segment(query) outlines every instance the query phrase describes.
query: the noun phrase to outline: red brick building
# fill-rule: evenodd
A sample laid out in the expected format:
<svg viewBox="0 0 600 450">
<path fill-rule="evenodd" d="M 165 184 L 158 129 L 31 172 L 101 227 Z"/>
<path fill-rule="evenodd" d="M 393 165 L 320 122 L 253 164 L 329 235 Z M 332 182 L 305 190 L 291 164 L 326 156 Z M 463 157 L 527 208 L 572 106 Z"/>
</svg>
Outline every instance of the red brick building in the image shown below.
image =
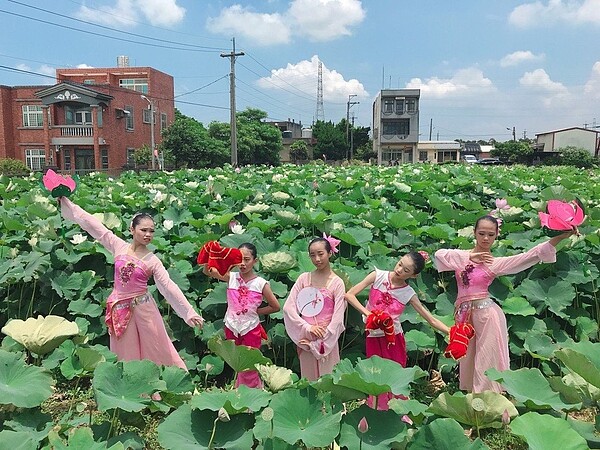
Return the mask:
<svg viewBox="0 0 600 450">
<path fill-rule="evenodd" d="M 0 158 L 21 159 L 31 170 L 39 170 L 46 166 L 55 166 L 64 171 L 119 170 L 124 166 L 133 163 L 133 151 L 154 141 L 155 147 L 161 142 L 161 131 L 174 121 L 174 84 L 172 76 L 148 67 L 120 67 L 110 68 L 56 69 L 57 84 L 50 86 L 0 86 Z M 150 121 L 154 111 L 154 126 Z"/>
</svg>

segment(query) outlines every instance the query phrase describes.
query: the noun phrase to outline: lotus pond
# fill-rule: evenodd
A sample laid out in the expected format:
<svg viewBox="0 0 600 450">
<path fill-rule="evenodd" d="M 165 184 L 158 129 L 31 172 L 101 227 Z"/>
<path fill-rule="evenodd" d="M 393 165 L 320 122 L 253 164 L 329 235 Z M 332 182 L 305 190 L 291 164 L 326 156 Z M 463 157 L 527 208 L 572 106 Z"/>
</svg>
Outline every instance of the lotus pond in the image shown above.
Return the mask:
<svg viewBox="0 0 600 450">
<path fill-rule="evenodd" d="M 599 289 L 600 245 L 600 172 L 564 167 L 492 167 L 461 165 L 350 166 L 340 167 L 312 164 L 304 166 L 258 167 L 181 171 L 170 173 L 126 173 L 115 180 L 97 172 L 82 178 L 73 200 L 124 237 L 133 213 L 144 210 L 154 215 L 157 225 L 153 245 L 171 276 L 207 320 L 201 331 L 186 327 L 152 286 L 153 295 L 159 299 L 167 326 L 190 373 L 144 361 L 118 362 L 110 350 L 102 312 L 113 281 L 112 256 L 77 226 L 61 219 L 55 201 L 41 191 L 38 175 L 25 178 L 0 177 L 0 324 L 4 333 L 0 353 L 0 447 L 15 449 L 195 448 L 258 449 L 326 448 L 334 443 L 347 449 L 481 449 L 490 448 L 575 449 L 600 448 L 598 405 L 600 398 Z M 332 374 L 312 383 L 300 378 L 294 346 L 286 336 L 280 311 L 263 322 L 270 340 L 260 351 L 238 347 L 222 339 L 222 319 L 226 308 L 225 285 L 203 276 L 194 259 L 202 243 L 212 239 L 233 247 L 250 240 L 259 248 L 260 269 L 282 304 L 297 275 L 312 268 L 306 249 L 310 239 L 327 231 L 343 242 L 332 266 L 350 288 L 375 267 L 389 269 L 408 248 L 433 252 L 442 246 L 468 248 L 475 219 L 495 208 L 495 199 L 507 199 L 510 209 L 503 210 L 503 227 L 494 251 L 497 256 L 523 251 L 546 238 L 536 214 L 551 199 L 580 199 L 588 215 L 579 235 L 561 243 L 556 264 L 540 264 L 518 275 L 496 279 L 491 289 L 508 318 L 512 370 L 486 373 L 505 386 L 508 396 L 488 392 L 474 395 L 456 392 L 456 364 L 442 356 L 444 337 L 433 332 L 410 307 L 403 315 L 409 358 L 407 369 L 380 358 L 364 359 L 363 323 L 357 313 L 348 309 L 345 332 L 341 338 L 342 360 Z M 456 289 L 452 274 L 438 274 L 430 264 L 412 284 L 428 309 L 450 325 Z M 231 388 L 236 372 L 257 366 L 267 389 Z M 391 401 L 391 411 L 375 411 L 364 405 L 364 397 L 390 391 L 411 398 Z"/>
</svg>

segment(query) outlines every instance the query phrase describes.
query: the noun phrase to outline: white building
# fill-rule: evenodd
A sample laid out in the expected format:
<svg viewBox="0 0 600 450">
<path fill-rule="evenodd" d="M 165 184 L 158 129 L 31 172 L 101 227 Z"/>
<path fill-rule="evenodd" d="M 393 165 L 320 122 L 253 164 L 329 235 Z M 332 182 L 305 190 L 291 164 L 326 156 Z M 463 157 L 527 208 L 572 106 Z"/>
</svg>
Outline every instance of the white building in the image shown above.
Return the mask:
<svg viewBox="0 0 600 450">
<path fill-rule="evenodd" d="M 585 149 L 592 155 L 598 157 L 600 150 L 600 132 L 580 127 L 573 127 L 536 134 L 536 139 L 537 143 L 534 146 L 537 152 L 555 152 L 562 148 L 570 146 Z"/>
</svg>

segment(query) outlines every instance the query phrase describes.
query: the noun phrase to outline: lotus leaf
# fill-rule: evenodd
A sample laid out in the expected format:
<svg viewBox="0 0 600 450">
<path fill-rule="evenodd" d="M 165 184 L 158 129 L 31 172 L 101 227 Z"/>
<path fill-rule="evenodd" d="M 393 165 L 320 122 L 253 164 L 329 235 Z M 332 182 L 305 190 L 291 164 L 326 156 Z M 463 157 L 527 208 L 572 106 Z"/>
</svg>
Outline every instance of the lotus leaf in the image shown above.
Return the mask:
<svg viewBox="0 0 600 450">
<path fill-rule="evenodd" d="M 270 273 L 284 273 L 296 266 L 296 261 L 293 256 L 285 252 L 280 251 L 264 254 L 260 259 L 261 264 L 263 272 Z"/>
<path fill-rule="evenodd" d="M 505 410 L 508 412 L 511 418 L 517 416 L 518 413 L 514 405 L 505 397 L 498 393 L 490 391 L 477 394 L 470 393 L 465 395 L 458 393 L 451 395 L 446 392 L 439 395 L 430 405 L 429 412 L 442 416 L 448 417 L 467 425 L 482 428 L 498 428 L 502 426 L 502 416 Z M 473 402 L 477 402 L 481 407 L 476 410 Z"/>
<path fill-rule="evenodd" d="M 44 355 L 55 349 L 64 341 L 70 337 L 79 334 L 79 328 L 75 323 L 58 316 L 49 315 L 45 317 L 39 315 L 37 319 L 29 318 L 25 321 L 18 319 L 14 319 L 9 322 L 1 329 L 2 333 L 9 335 L 15 340 L 25 346 L 29 351 L 38 355 Z"/>
<path fill-rule="evenodd" d="M 411 393 L 409 385 L 417 379 L 426 376 L 426 372 L 417 367 L 404 368 L 399 364 L 393 361 L 375 356 L 373 356 L 367 359 L 358 361 L 354 368 L 348 359 L 343 360 L 335 366 L 332 374 L 334 383 L 337 385 L 347 387 L 371 395 L 377 395 L 388 392 L 391 392 L 396 395 L 403 395 L 407 396 Z"/>
<path fill-rule="evenodd" d="M 544 415 L 534 412 L 529 412 L 512 420 L 510 428 L 513 434 L 523 437 L 531 450 L 546 450 L 550 449 L 573 450 L 585 450 L 589 448 L 584 438 L 579 435 L 569 424 L 567 421 L 548 415 Z"/>
<path fill-rule="evenodd" d="M 563 309 L 572 304 L 575 297 L 575 291 L 572 285 L 568 282 L 555 277 L 548 277 L 550 278 L 531 280 L 533 279 L 527 279 L 517 288 L 517 292 L 526 298 L 535 306 L 547 308 L 559 317 L 568 318 Z"/>
<path fill-rule="evenodd" d="M 317 397 L 317 391 L 311 388 L 301 389 L 287 389 L 274 394 L 269 406 L 276 412 L 272 421 L 273 435 L 290 444 L 304 443 L 307 447 L 321 447 L 329 445 L 339 433 L 341 417 L 341 412 L 333 412 L 330 405 Z"/>
<path fill-rule="evenodd" d="M 94 349 L 82 347 L 83 348 L 77 348 L 73 354 L 62 362 L 60 368 L 61 368 L 61 372 L 65 378 L 70 380 L 76 377 L 84 376 L 92 373 L 98 364 L 106 360 L 104 356 L 98 351 Z"/>
<path fill-rule="evenodd" d="M 8 352 L 0 349 L 0 404 L 10 404 L 20 407 L 31 408 L 39 405 L 52 394 L 52 386 L 54 382 L 49 372 L 44 369 L 34 366 L 27 365 L 22 359 L 20 354 Z"/>
<path fill-rule="evenodd" d="M 158 440 L 162 448 L 176 450 L 196 450 L 200 448 L 209 448 L 214 425 L 215 429 L 214 438 L 212 442 L 213 448 L 221 448 L 231 450 L 247 450 L 253 447 L 253 438 L 252 429 L 254 425 L 254 416 L 249 414 L 239 414 L 232 416 L 228 422 L 217 421 L 217 413 L 209 410 L 192 410 L 190 404 L 184 404 L 168 416 L 158 427 Z"/>
<path fill-rule="evenodd" d="M 219 375 L 223 371 L 224 367 L 224 361 L 220 357 L 212 355 L 205 355 L 198 366 L 198 370 L 204 372 L 208 375 L 213 376 Z"/>
<path fill-rule="evenodd" d="M 555 352 L 555 354 L 568 368 L 579 375 L 589 383 L 600 389 L 600 343 L 581 342 L 572 345 L 570 348 L 564 348 Z"/>
<path fill-rule="evenodd" d="M 37 450 L 39 447 L 39 441 L 34 438 L 30 433 L 23 431 L 14 431 L 5 429 L 5 430 L 0 431 L 0 436 L 1 448 L 15 450 Z"/>
<path fill-rule="evenodd" d="M 125 448 L 121 442 L 118 442 L 108 448 L 106 442 L 96 442 L 91 429 L 87 427 L 79 427 L 69 434 L 68 442 L 66 444 L 57 431 L 51 431 L 48 436 L 49 442 L 53 450 L 65 450 L 70 449 L 75 450 L 79 449 L 94 450 L 124 450 Z"/>
<path fill-rule="evenodd" d="M 547 409 L 552 408 L 558 411 L 565 409 L 569 410 L 574 409 L 579 409 L 582 403 L 572 404 L 567 404 L 562 401 L 558 393 L 552 390 L 548 381 L 537 368 L 533 369 L 523 368 L 516 370 L 506 370 L 501 372 L 494 369 L 488 369 L 485 373 L 489 378 L 502 384 L 510 394 L 514 396 L 516 400 L 522 402 L 530 409 Z"/>
<path fill-rule="evenodd" d="M 210 339 L 208 346 L 210 350 L 219 356 L 231 367 L 237 372 L 238 372 L 255 368 L 255 364 L 271 364 L 270 360 L 262 355 L 262 353 L 257 349 L 245 346 L 239 346 L 230 340 L 224 340 L 218 337 Z"/>
<path fill-rule="evenodd" d="M 407 449 L 424 450 L 487 450 L 488 448 L 478 437 L 474 442 L 467 438 L 463 429 L 455 420 L 448 418 L 443 419 L 438 419 L 420 428 L 415 434 Z"/>
<path fill-rule="evenodd" d="M 218 411 L 223 408 L 231 415 L 248 412 L 248 410 L 253 411 L 257 411 L 268 405 L 270 400 L 271 394 L 261 389 L 250 388 L 244 385 L 240 385 L 239 387 L 233 390 L 224 390 L 216 388 L 203 391 L 200 395 L 196 395 L 192 397 L 191 406 L 195 409 Z"/>
</svg>

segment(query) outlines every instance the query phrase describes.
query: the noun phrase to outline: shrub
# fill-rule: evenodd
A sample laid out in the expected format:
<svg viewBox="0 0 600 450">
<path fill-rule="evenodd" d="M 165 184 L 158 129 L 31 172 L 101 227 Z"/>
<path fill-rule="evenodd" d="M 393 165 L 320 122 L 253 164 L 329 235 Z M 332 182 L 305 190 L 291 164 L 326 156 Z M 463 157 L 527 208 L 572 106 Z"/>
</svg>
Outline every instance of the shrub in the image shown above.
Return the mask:
<svg viewBox="0 0 600 450">
<path fill-rule="evenodd" d="M 21 160 L 13 159 L 7 158 L 9 159 L 0 159 L 0 174 L 11 176 L 18 176 L 25 175 L 29 174 L 30 170 Z"/>
<path fill-rule="evenodd" d="M 577 148 L 573 146 L 569 146 L 559 149 L 560 155 L 558 159 L 559 164 L 573 166 L 583 168 L 591 168 L 598 165 L 598 160 L 585 149 L 581 148 Z"/>
</svg>

